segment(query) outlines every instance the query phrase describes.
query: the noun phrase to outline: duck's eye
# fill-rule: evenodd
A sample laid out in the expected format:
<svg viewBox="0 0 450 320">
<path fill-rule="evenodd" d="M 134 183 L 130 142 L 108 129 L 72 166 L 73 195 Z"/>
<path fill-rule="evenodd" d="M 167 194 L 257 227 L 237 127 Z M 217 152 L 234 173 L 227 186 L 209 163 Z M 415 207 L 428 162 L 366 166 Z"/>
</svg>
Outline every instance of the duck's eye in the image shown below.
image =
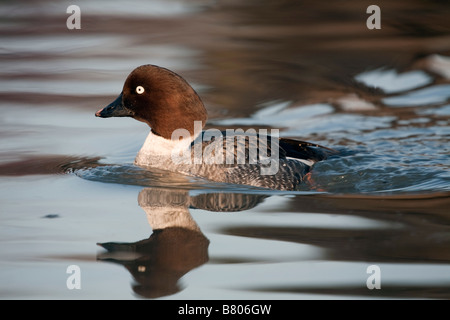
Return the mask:
<svg viewBox="0 0 450 320">
<path fill-rule="evenodd" d="M 141 86 L 137 86 L 136 89 L 136 93 L 141 94 L 146 90 Z"/>
</svg>

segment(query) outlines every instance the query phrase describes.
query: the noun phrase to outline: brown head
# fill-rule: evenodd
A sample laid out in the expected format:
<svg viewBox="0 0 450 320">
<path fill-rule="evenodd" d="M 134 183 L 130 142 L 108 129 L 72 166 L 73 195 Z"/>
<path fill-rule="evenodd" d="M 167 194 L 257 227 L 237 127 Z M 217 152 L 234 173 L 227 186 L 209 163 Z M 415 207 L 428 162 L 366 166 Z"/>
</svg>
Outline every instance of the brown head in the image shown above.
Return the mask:
<svg viewBox="0 0 450 320">
<path fill-rule="evenodd" d="M 118 98 L 106 107 L 96 112 L 95 116 L 104 118 L 113 117 L 132 117 L 137 120 L 147 123 L 151 128 L 152 132 L 167 139 L 171 139 L 172 133 L 177 129 L 186 129 L 194 136 L 194 121 L 201 121 L 203 126 L 207 119 L 207 112 L 200 98 L 193 88 L 180 76 L 170 70 L 153 65 L 144 65 L 133 70 L 127 78 L 122 91 Z"/>
</svg>

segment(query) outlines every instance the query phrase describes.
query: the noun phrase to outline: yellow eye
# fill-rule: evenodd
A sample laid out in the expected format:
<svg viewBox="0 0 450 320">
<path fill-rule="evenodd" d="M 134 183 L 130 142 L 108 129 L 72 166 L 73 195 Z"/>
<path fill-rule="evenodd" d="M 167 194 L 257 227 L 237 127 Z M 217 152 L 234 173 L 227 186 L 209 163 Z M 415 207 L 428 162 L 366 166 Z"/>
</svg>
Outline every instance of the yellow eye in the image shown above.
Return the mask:
<svg viewBox="0 0 450 320">
<path fill-rule="evenodd" d="M 141 86 L 137 86 L 136 89 L 136 93 L 141 94 L 146 90 Z"/>
</svg>

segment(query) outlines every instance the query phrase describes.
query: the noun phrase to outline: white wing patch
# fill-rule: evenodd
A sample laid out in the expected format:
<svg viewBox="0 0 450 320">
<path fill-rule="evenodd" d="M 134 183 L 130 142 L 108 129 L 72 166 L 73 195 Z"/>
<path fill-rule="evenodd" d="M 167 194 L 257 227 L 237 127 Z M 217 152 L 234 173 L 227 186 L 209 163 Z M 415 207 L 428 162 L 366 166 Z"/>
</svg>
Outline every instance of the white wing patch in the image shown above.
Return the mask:
<svg viewBox="0 0 450 320">
<path fill-rule="evenodd" d="M 303 159 L 294 158 L 290 157 L 286 157 L 286 159 L 297 161 L 301 162 L 309 166 L 311 166 L 315 164 L 315 161 L 311 160 Z"/>
</svg>

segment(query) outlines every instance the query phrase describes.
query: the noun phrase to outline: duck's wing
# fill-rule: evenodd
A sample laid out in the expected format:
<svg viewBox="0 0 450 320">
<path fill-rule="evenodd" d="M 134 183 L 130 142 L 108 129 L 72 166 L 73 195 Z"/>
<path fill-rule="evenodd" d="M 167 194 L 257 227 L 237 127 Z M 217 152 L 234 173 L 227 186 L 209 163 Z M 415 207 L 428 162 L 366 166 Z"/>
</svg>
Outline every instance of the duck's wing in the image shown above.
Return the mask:
<svg viewBox="0 0 450 320">
<path fill-rule="evenodd" d="M 314 163 L 325 159 L 331 155 L 339 153 L 334 150 L 320 145 L 298 140 L 285 138 L 280 138 L 268 135 L 234 132 L 222 132 L 217 130 L 216 135 L 208 136 L 205 132 L 193 142 L 191 146 L 194 155 L 195 143 L 200 143 L 203 151 L 204 161 L 219 156 L 220 162 L 233 165 L 238 164 L 256 164 L 265 158 L 273 158 L 284 159 L 289 158 L 310 161 Z"/>
<path fill-rule="evenodd" d="M 330 156 L 338 154 L 336 150 L 312 143 L 298 140 L 286 138 L 279 138 L 279 146 L 284 152 L 285 157 L 299 159 L 308 160 L 316 162 L 324 160 Z"/>
</svg>

